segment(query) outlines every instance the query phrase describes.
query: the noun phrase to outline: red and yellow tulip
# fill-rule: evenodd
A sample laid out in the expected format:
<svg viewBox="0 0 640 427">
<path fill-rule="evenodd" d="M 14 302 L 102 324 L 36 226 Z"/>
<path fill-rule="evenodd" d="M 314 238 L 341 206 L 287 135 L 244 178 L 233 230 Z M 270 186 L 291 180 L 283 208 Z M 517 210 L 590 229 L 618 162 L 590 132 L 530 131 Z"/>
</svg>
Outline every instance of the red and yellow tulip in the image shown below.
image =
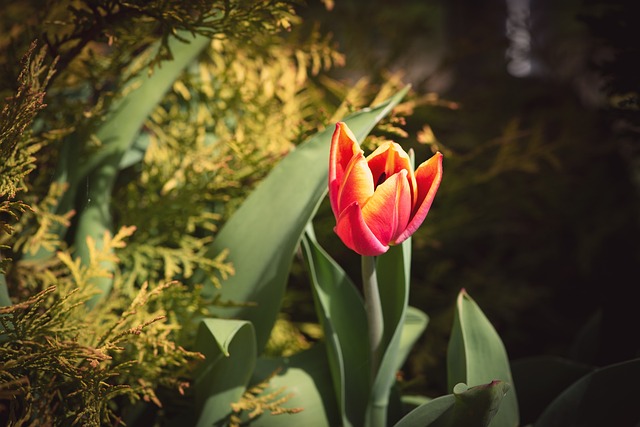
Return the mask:
<svg viewBox="0 0 640 427">
<path fill-rule="evenodd" d="M 337 222 L 334 229 L 345 245 L 361 255 L 370 256 L 380 255 L 388 250 L 389 246 L 401 243 L 413 234 L 422 223 L 427 215 L 442 178 L 442 153 L 437 153 L 418 167 L 414 172 L 409 155 L 397 143 L 389 142 L 383 144 L 366 158 L 356 141 L 354 136 L 345 123 L 337 123 L 331 142 L 329 173 L 329 193 L 331 205 Z"/>
</svg>

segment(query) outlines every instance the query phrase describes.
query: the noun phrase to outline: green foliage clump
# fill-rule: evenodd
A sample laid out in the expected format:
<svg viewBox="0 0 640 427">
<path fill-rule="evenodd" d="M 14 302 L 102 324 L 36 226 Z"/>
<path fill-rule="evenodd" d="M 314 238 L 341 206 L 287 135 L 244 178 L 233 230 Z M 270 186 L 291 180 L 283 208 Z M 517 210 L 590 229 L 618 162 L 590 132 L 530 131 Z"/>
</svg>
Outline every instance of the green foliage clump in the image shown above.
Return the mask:
<svg viewBox="0 0 640 427">
<path fill-rule="evenodd" d="M 199 270 L 218 284 L 235 271 L 223 252 L 212 256 L 207 250 L 218 229 L 275 163 L 332 115 L 336 103 L 325 99 L 320 75 L 330 67 L 343 64 L 344 59 L 319 32 L 298 33 L 293 1 L 234 1 L 180 2 L 68 1 L 43 4 L 32 0 L 7 6 L 0 21 L 0 93 L 9 99 L 1 114 L 0 219 L 0 311 L 0 418 L 10 425 L 50 424 L 61 425 L 136 424 L 136 405 L 149 406 L 161 421 L 183 398 L 193 378 L 191 367 L 202 358 L 193 348 L 196 321 L 207 313 L 205 307 L 220 300 L 205 298 L 193 274 Z M 160 72 L 183 46 L 174 41 L 192 42 L 190 33 L 211 38 L 209 45 L 163 95 L 135 135 L 131 148 L 114 164 L 111 141 L 98 137 L 120 102 L 138 89 L 142 77 Z M 95 171 L 113 163 L 117 177 L 104 195 L 110 219 L 88 233 L 83 224 L 96 180 Z M 97 284 L 106 282 L 111 286 L 100 300 Z M 270 410 L 277 406 L 269 396 L 262 406 Z M 27 51 L 21 66 L 14 58 Z M 249 304 L 250 300 L 224 303 Z M 109 123 L 118 130 L 122 123 Z"/>
<path fill-rule="evenodd" d="M 38 55 L 34 53 L 36 47 L 35 42 L 22 59 L 18 79 L 18 86 L 13 96 L 8 98 L 0 113 L 0 200 L 0 244 L 0 248 L 7 248 L 2 243 L 5 235 L 11 235 L 14 231 L 13 223 L 19 219 L 21 215 L 30 209 L 28 204 L 20 200 L 13 200 L 20 191 L 26 189 L 25 178 L 29 173 L 35 169 L 35 155 L 42 147 L 43 142 L 33 135 L 31 127 L 38 112 L 45 107 L 44 100 L 45 88 L 53 73 L 53 69 L 44 65 L 45 52 L 41 49 Z M 4 273 L 8 260 L 0 256 L 0 273 Z"/>
<path fill-rule="evenodd" d="M 124 261 L 145 280 L 163 264 L 165 277 L 179 276 L 189 279 L 197 265 L 212 277 L 225 277 L 234 270 L 223 263 L 224 253 L 213 259 L 206 257 L 206 248 L 221 221 L 227 218 L 261 178 L 310 131 L 323 125 L 313 106 L 318 104 L 319 90 L 310 84 L 309 77 L 334 63 L 340 64 L 343 58 L 333 50 L 326 39 L 320 40 L 315 32 L 309 39 L 291 47 L 281 36 L 273 35 L 250 45 L 243 44 L 233 39 L 214 40 L 199 63 L 189 68 L 151 115 L 145 125 L 143 161 L 131 168 L 136 177 L 116 192 L 116 198 L 129 201 L 114 206 L 117 216 L 127 223 L 138 224 L 138 230 Z"/>
<path fill-rule="evenodd" d="M 22 60 L 21 71 L 18 77 L 18 87 L 15 93 L 3 107 L 0 113 L 0 164 L 0 196 L 6 196 L 11 199 L 15 197 L 17 192 L 25 187 L 23 178 L 35 168 L 35 159 L 34 154 L 42 147 L 31 135 L 29 130 L 38 112 L 45 107 L 44 100 L 45 88 L 53 73 L 52 69 L 43 65 L 45 54 L 44 49 L 34 56 L 35 44 L 33 44 Z"/>
<path fill-rule="evenodd" d="M 84 266 L 67 251 L 58 252 L 56 258 L 47 265 L 18 265 L 13 279 L 43 289 L 23 302 L 0 309 L 0 382 L 9 422 L 18 425 L 34 421 L 64 425 L 100 425 L 118 423 L 122 403 L 144 400 L 163 406 L 155 391 L 162 387 L 182 390 L 188 386 L 188 371 L 202 356 L 198 353 L 187 351 L 174 341 L 179 331 L 178 325 L 167 320 L 172 316 L 181 316 L 183 320 L 201 313 L 198 292 L 181 293 L 173 288 L 184 290 L 177 282 L 149 285 L 138 288 L 127 286 L 120 274 L 114 279 L 115 286 L 109 300 L 89 311 L 86 304 L 95 292 L 89 284 L 92 279 L 107 274 L 102 264 L 107 259 L 114 261 L 113 249 L 124 247 L 124 239 L 133 232 L 134 228 L 124 228 L 112 238 L 106 236 L 104 249 L 97 250 L 94 242 L 89 242 L 92 254 L 90 263 Z"/>
</svg>

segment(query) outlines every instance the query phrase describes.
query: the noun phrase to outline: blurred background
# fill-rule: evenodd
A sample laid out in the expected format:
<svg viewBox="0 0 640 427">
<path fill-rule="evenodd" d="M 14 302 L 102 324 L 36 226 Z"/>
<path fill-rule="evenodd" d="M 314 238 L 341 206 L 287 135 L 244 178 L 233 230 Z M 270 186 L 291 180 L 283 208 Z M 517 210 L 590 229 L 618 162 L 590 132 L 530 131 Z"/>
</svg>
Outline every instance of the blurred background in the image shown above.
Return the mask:
<svg viewBox="0 0 640 427">
<path fill-rule="evenodd" d="M 398 75 L 414 89 L 420 100 L 406 122 L 407 138 L 393 138 L 416 151 L 416 162 L 423 162 L 436 148 L 445 154 L 445 176 L 428 218 L 414 237 L 411 304 L 430 314 L 431 322 L 403 371 L 409 389 L 435 396 L 446 392 L 446 351 L 456 294 L 464 287 L 479 304 L 502 337 L 512 360 L 538 355 L 555 355 L 595 364 L 609 364 L 639 355 L 635 291 L 639 276 L 638 242 L 639 120 L 638 97 L 640 73 L 639 50 L 640 30 L 629 4 L 619 1 L 488 0 L 483 2 L 459 0 L 312 1 L 300 10 L 306 25 L 316 25 L 332 35 L 346 58 L 346 66 L 333 71 L 334 77 L 355 83 L 367 75 L 373 84 Z M 329 250 L 356 279 L 359 275 L 359 260 L 345 249 L 331 231 L 335 222 L 326 203 L 318 214 L 318 226 Z M 296 315 L 312 312 L 312 307 L 298 304 L 305 287 L 293 292 L 284 310 Z"/>
</svg>

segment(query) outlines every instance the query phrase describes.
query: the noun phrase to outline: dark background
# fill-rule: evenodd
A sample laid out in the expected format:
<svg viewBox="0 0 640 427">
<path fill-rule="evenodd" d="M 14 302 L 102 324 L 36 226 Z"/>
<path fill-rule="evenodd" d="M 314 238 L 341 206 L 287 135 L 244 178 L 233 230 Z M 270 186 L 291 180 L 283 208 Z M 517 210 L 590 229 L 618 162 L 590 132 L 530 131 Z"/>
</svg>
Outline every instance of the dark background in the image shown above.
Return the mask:
<svg viewBox="0 0 640 427">
<path fill-rule="evenodd" d="M 319 23 L 321 30 L 332 33 L 348 63 L 333 76 L 355 82 L 360 76 L 373 76 L 371 84 L 384 81 L 390 71 L 400 71 L 418 94 L 436 93 L 442 102 L 418 107 L 407 120 L 408 139 L 397 141 L 415 149 L 419 163 L 430 156 L 430 147 L 415 142 L 417 133 L 427 123 L 437 138 L 435 146 L 445 154 L 443 182 L 425 223 L 414 237 L 411 304 L 427 312 L 432 320 L 405 367 L 405 377 L 413 390 L 435 396 L 446 391 L 446 351 L 456 294 L 464 287 L 477 302 L 501 335 L 511 359 L 552 354 L 600 366 L 638 356 L 639 344 L 635 297 L 639 265 L 638 191 L 639 177 L 638 132 L 640 128 L 638 97 L 640 23 L 630 3 L 606 1 L 496 0 L 485 1 L 443 0 L 337 0 L 332 11 L 313 1 L 300 10 L 307 24 Z M 326 204 L 321 209 L 317 221 L 326 246 L 357 282 L 359 261 L 331 232 L 334 221 Z M 289 311 L 304 311 L 299 305 L 289 304 Z"/>
</svg>

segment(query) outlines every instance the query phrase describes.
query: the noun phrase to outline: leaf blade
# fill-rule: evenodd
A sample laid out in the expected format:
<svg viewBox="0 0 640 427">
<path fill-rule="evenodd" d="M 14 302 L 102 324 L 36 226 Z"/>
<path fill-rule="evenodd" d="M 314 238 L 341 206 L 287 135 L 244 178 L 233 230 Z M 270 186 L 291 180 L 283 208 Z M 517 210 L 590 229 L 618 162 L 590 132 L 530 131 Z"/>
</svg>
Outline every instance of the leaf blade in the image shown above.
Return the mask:
<svg viewBox="0 0 640 427">
<path fill-rule="evenodd" d="M 511 389 L 493 420 L 490 426 L 497 427 L 516 427 L 519 423 L 518 404 L 506 350 L 499 336 L 482 311 L 466 292 L 462 290 L 457 298 L 455 318 L 447 355 L 448 375 L 448 383 L 451 388 L 458 383 L 465 383 L 471 386 L 490 383 L 495 380 L 503 381 L 511 385 Z"/>
<path fill-rule="evenodd" d="M 634 359 L 603 367 L 584 376 L 574 383 L 559 395 L 545 410 L 535 423 L 535 427 L 594 427 L 606 425 L 619 426 L 634 426 L 640 424 L 640 413 L 637 409 L 637 404 L 640 394 L 635 379 L 640 378 L 640 359 Z"/>
<path fill-rule="evenodd" d="M 369 346 L 368 335 L 362 332 L 367 330 L 367 319 L 363 300 L 355 286 L 339 265 L 320 247 L 311 233 L 306 233 L 303 239 L 303 248 L 311 278 L 316 311 L 324 330 L 328 353 L 328 359 L 343 425 L 348 426 L 364 425 L 364 416 L 368 401 L 368 393 L 370 386 L 370 364 L 368 351 Z"/>
<path fill-rule="evenodd" d="M 223 250 L 229 249 L 228 260 L 235 266 L 236 274 L 228 279 L 220 292 L 224 300 L 258 303 L 255 307 L 210 308 L 214 315 L 251 320 L 255 325 L 259 352 L 267 341 L 281 303 L 292 258 L 306 225 L 315 213 L 320 202 L 327 190 L 329 148 L 332 129 L 326 128 L 286 156 L 258 186 L 223 227 L 208 249 L 209 256 L 215 256 Z M 365 109 L 344 119 L 358 139 L 363 139 L 380 119 L 390 112 L 406 94 L 408 87 L 377 107 Z M 211 280 L 202 274 L 196 274 L 193 281 L 201 281 L 213 292 Z"/>
<path fill-rule="evenodd" d="M 231 403 L 238 401 L 242 395 L 251 377 L 256 363 L 255 336 L 253 325 L 249 322 L 245 321 L 222 319 L 204 319 L 200 325 L 196 340 L 195 349 L 205 355 L 205 362 L 199 367 L 194 385 L 199 416 L 196 426 L 208 426 L 220 421 L 227 417 L 231 411 Z"/>
</svg>

